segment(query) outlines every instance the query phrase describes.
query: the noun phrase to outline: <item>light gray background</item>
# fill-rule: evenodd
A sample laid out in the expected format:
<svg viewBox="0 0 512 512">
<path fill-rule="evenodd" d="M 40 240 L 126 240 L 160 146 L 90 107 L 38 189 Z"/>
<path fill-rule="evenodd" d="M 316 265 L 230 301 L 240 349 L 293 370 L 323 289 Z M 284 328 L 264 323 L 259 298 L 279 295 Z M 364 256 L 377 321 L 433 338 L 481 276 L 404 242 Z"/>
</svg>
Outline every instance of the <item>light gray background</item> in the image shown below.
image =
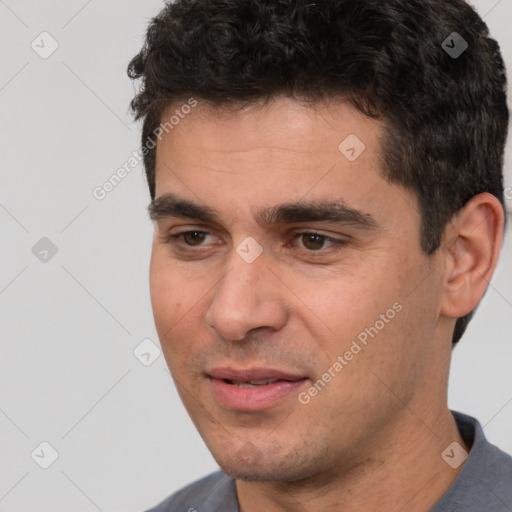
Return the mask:
<svg viewBox="0 0 512 512">
<path fill-rule="evenodd" d="M 2 468 L 0 482 L 0 510 L 6 512 L 141 511 L 180 487 L 217 467 L 190 421 L 176 393 L 162 356 L 146 368 L 132 353 L 143 339 L 157 340 L 150 307 L 148 273 L 152 228 L 145 211 L 149 199 L 141 163 L 101 202 L 93 197 L 92 190 L 107 180 L 139 147 L 139 127 L 132 122 L 127 109 L 134 90 L 124 71 L 131 57 L 140 49 L 147 22 L 163 5 L 161 1 L 84 0 L 62 1 L 0 0 L 0 99 L 2 180 L 0 190 L 0 217 L 3 239 L 0 272 L 0 302 L 2 338 L 0 419 Z M 511 373 L 512 251 L 510 228 L 504 251 L 489 290 L 460 346 L 455 350 L 449 391 L 451 407 L 477 416 L 490 440 L 512 455 L 512 377 Z M 501 46 L 508 68 L 512 70 L 512 0 L 474 2 Z M 53 465 L 43 470 L 30 456 L 43 440 L 50 443 L 60 455 Z M 60 47 L 45 60 L 30 47 L 44 30 L 50 33 Z M 40 238 L 47 237 L 59 248 L 55 256 L 43 264 L 31 251 Z M 512 158 L 509 141 L 507 157 L 507 186 L 511 185 Z M 39 461 L 50 455 L 39 450 Z"/>
</svg>

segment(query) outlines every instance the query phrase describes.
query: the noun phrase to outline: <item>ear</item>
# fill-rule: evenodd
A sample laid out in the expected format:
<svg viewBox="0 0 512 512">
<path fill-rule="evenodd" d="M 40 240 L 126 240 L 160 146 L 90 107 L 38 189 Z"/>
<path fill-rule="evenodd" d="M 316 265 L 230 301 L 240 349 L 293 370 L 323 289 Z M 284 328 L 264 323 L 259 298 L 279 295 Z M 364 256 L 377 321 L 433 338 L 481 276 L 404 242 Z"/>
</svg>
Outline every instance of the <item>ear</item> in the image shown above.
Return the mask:
<svg viewBox="0 0 512 512">
<path fill-rule="evenodd" d="M 444 280 L 444 289 L 441 305 L 441 313 L 449 317 L 456 318 L 462 317 L 475 309 L 482 298 L 488 286 L 497 263 L 503 239 L 504 223 L 504 213 L 502 205 L 496 197 L 488 193 L 481 193 L 473 198 L 459 211 L 453 217 L 445 230 L 444 243 L 444 254 L 447 259 Z"/>
</svg>

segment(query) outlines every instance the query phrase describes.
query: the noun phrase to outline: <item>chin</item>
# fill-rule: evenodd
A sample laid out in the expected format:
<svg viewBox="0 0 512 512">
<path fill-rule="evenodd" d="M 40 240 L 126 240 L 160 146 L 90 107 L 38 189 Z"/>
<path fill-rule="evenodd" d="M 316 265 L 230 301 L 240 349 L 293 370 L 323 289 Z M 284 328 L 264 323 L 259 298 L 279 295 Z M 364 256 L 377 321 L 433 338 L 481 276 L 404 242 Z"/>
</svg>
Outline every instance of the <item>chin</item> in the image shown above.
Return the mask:
<svg viewBox="0 0 512 512">
<path fill-rule="evenodd" d="M 311 475 L 309 471 L 307 474 L 295 472 L 291 467 L 278 467 L 272 464 L 259 464 L 255 466 L 243 466 L 239 462 L 232 464 L 218 464 L 225 474 L 236 480 L 258 482 L 263 482 L 267 481 L 276 482 L 291 482 L 305 478 Z"/>
<path fill-rule="evenodd" d="M 322 474 L 322 469 L 316 470 L 316 468 L 310 466 L 294 467 L 280 461 L 278 466 L 269 464 L 267 465 L 249 466 L 243 467 L 238 464 L 228 465 L 224 464 L 219 466 L 225 474 L 236 480 L 251 482 L 279 482 L 289 484 L 294 484 L 300 486 L 311 480 L 316 478 Z"/>
<path fill-rule="evenodd" d="M 237 452 L 228 455 L 224 454 L 219 457 L 214 457 L 219 466 L 225 474 L 237 480 L 260 482 L 266 481 L 281 482 L 295 482 L 310 478 L 318 472 L 323 470 L 322 460 L 308 460 L 304 453 L 295 455 L 278 453 L 277 450 L 270 450 L 266 453 L 262 453 L 256 446 L 249 442 Z"/>
<path fill-rule="evenodd" d="M 229 466 L 231 467 L 220 466 L 223 472 L 230 477 L 236 480 L 252 482 L 256 482 L 275 481 L 282 477 L 267 469 L 244 468 Z"/>
</svg>

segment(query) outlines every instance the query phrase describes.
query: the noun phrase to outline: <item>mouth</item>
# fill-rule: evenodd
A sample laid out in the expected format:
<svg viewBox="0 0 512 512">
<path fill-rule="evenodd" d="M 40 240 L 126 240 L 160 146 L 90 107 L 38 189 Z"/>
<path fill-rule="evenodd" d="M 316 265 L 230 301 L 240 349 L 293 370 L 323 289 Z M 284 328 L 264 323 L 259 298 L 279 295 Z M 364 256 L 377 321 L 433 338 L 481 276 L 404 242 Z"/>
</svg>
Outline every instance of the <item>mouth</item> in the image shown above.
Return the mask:
<svg viewBox="0 0 512 512">
<path fill-rule="evenodd" d="M 223 381 L 229 384 L 240 387 L 257 387 L 272 384 L 275 382 L 288 382 L 285 380 L 275 379 L 268 379 L 249 381 L 234 381 L 227 379 L 223 379 Z M 293 381 L 287 381 L 292 383 Z"/>
<path fill-rule="evenodd" d="M 256 368 L 241 370 L 230 368 L 216 368 L 208 372 L 212 394 L 219 405 L 227 409 L 242 411 L 257 411 L 271 408 L 279 405 L 289 396 L 299 393 L 309 379 L 301 375 L 282 371 L 274 369 Z"/>
</svg>

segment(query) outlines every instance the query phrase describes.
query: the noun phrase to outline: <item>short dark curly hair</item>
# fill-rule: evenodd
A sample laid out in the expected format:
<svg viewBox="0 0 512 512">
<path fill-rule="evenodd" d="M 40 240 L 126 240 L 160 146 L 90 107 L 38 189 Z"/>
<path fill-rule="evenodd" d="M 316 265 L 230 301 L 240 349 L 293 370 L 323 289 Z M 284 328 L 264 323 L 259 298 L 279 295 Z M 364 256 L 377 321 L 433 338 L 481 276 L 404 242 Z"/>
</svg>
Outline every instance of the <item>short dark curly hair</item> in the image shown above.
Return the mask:
<svg viewBox="0 0 512 512">
<path fill-rule="evenodd" d="M 397 183 L 411 190 L 418 199 L 422 215 L 421 248 L 428 256 L 438 250 L 447 221 L 472 197 L 484 191 L 496 196 L 504 206 L 502 170 L 509 115 L 506 100 L 506 74 L 498 43 L 489 36 L 488 27 L 471 6 L 462 0 L 177 0 L 167 4 L 149 24 L 143 49 L 129 62 L 128 75 L 133 79 L 142 79 L 141 88 L 130 104 L 136 120 L 143 119 L 142 144 L 151 139 L 162 120 L 165 109 L 172 103 L 194 97 L 217 107 L 256 103 L 280 95 L 312 101 L 339 97 L 350 100 L 362 113 L 385 122 L 386 130 L 382 142 L 382 174 L 391 183 Z M 143 154 L 151 198 L 155 197 L 155 169 L 156 151 L 154 147 Z M 472 312 L 457 320 L 452 339 L 454 345 L 458 342 L 472 316 Z"/>
</svg>

